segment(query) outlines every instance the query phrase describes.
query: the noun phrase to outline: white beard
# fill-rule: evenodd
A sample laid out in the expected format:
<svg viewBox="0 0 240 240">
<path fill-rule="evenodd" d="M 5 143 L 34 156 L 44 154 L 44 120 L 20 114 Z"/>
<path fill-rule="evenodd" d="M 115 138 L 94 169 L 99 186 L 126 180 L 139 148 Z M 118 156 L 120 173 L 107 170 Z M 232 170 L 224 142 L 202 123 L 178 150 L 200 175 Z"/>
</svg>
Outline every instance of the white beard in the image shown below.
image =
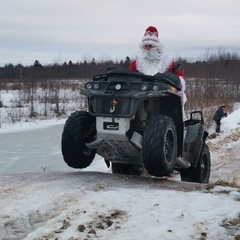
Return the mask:
<svg viewBox="0 0 240 240">
<path fill-rule="evenodd" d="M 153 48 L 149 50 L 144 49 L 140 49 L 142 50 L 138 57 L 137 58 L 137 70 L 145 74 L 146 75 L 154 75 L 159 72 L 163 72 L 161 71 L 162 67 L 162 56 L 163 56 L 162 52 L 160 48 Z"/>
<path fill-rule="evenodd" d="M 148 59 L 140 58 L 138 58 L 137 61 L 137 70 L 141 72 L 146 75 L 154 75 L 159 72 L 159 60 L 156 60 L 152 61 Z"/>
</svg>

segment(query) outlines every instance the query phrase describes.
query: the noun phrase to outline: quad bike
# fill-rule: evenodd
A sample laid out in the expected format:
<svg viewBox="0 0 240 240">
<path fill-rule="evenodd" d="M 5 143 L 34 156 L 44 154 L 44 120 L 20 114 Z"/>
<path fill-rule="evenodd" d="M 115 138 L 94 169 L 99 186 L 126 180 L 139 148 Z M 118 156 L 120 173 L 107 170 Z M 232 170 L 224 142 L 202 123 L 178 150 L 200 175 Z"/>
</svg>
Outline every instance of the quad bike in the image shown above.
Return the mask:
<svg viewBox="0 0 240 240">
<path fill-rule="evenodd" d="M 208 131 L 204 125 L 203 113 L 200 111 L 191 112 L 189 120 L 183 121 L 183 110 L 181 102 L 181 97 L 178 92 L 181 88 L 180 78 L 175 74 L 169 72 L 163 73 L 159 73 L 154 76 L 145 75 L 137 71 L 119 70 L 113 68 L 109 68 L 106 74 L 95 75 L 91 81 L 85 84 L 85 88 L 81 88 L 81 94 L 87 96 L 88 104 L 88 111 L 77 111 L 71 114 L 65 123 L 62 135 L 62 152 L 64 160 L 70 167 L 77 168 L 86 168 L 91 164 L 97 154 L 103 157 L 108 166 L 111 166 L 113 173 L 131 174 L 139 175 L 146 171 L 151 175 L 156 177 L 169 176 L 175 170 L 180 172 L 181 181 L 205 183 L 209 183 L 210 171 L 210 156 L 209 149 L 205 141 L 208 135 Z"/>
</svg>

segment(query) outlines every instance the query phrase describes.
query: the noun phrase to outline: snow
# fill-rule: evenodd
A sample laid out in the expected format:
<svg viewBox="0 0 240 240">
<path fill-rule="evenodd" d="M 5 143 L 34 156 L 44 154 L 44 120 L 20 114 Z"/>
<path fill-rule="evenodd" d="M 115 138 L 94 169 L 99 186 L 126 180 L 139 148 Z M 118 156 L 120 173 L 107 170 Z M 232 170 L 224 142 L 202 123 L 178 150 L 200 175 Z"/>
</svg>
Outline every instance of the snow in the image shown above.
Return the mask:
<svg viewBox="0 0 240 240">
<path fill-rule="evenodd" d="M 10 133 L 26 131 L 30 131 L 32 130 L 46 128 L 51 126 L 62 125 L 65 123 L 66 119 L 64 118 L 60 119 L 56 119 L 40 120 L 36 120 L 33 122 L 18 122 L 14 124 L 8 125 L 4 125 L 4 127 L 2 128 L 0 128 L 0 134 L 6 133 Z"/>
<path fill-rule="evenodd" d="M 178 173 L 169 178 L 155 178 L 148 176 L 131 176 L 112 174 L 98 155 L 92 165 L 86 169 L 74 171 L 66 165 L 64 171 L 51 169 L 47 171 L 30 172 L 24 173 L 20 171 L 14 174 L 1 174 L 0 179 L 0 239 L 6 240 L 21 239 L 31 240 L 50 239 L 66 240 L 71 239 L 89 239 L 140 240 L 144 239 L 153 240 L 163 239 L 168 240 L 178 239 L 182 240 L 203 239 L 221 240 L 239 239 L 240 235 L 240 135 L 240 108 L 238 107 L 222 120 L 221 133 L 215 138 L 206 140 L 211 152 L 212 167 L 210 184 L 186 183 L 180 181 Z M 46 132 L 56 125 L 62 126 L 66 119 L 55 119 L 43 121 L 37 121 L 33 123 L 22 123 L 6 126 L 0 129 L 0 146 L 6 146 L 5 140 L 12 144 L 7 137 L 10 134 L 18 135 L 23 131 L 29 130 L 29 135 L 37 129 L 45 128 Z M 0 162 L 5 160 L 1 157 L 2 148 L 0 148 Z M 20 151 L 28 151 L 27 147 Z M 211 134 L 214 129 L 210 129 Z"/>
</svg>

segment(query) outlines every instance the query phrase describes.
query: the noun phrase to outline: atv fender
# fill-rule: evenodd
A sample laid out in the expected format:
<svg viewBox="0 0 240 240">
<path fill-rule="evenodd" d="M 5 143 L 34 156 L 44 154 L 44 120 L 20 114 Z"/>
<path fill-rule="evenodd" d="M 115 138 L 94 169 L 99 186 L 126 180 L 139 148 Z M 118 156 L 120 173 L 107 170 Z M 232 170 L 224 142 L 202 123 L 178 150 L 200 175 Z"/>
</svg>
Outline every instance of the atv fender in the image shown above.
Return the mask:
<svg viewBox="0 0 240 240">
<path fill-rule="evenodd" d="M 204 129 L 203 125 L 199 124 L 195 124 L 197 125 L 190 125 L 186 127 L 186 132 L 184 144 L 183 156 L 190 162 L 192 167 L 196 167 L 198 163 L 199 159 L 202 149 L 204 141 Z"/>
</svg>

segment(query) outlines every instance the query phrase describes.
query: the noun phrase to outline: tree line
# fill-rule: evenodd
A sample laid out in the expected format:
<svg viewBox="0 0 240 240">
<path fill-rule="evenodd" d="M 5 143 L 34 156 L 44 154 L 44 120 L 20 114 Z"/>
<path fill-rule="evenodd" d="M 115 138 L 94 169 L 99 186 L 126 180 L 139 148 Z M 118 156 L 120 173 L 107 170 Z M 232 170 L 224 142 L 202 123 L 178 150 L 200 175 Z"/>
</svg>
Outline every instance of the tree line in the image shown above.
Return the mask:
<svg viewBox="0 0 240 240">
<path fill-rule="evenodd" d="M 127 56 L 125 60 L 117 61 L 113 61 L 111 60 L 96 62 L 94 58 L 90 61 L 86 61 L 74 63 L 72 61 L 66 62 L 62 64 L 56 63 L 43 66 L 38 60 L 34 61 L 33 65 L 29 66 L 24 66 L 20 64 L 14 65 L 10 63 L 5 65 L 4 67 L 0 67 L 0 79 L 19 79 L 44 78 L 48 79 L 53 78 L 53 79 L 82 78 L 91 78 L 93 75 L 106 72 L 109 65 L 114 65 L 120 69 L 127 69 L 132 59 Z M 204 60 L 194 61 L 196 62 L 191 62 L 183 58 L 177 58 L 176 63 L 181 63 L 181 68 L 185 74 L 187 78 L 193 77 L 202 78 L 236 78 L 237 74 L 239 77 L 239 68 L 240 60 L 239 56 L 235 53 L 223 52 L 217 54 L 213 54 L 209 56 Z"/>
<path fill-rule="evenodd" d="M 200 110 L 204 110 L 206 115 L 212 116 L 214 110 L 212 106 L 216 107 L 217 106 L 223 104 L 227 105 L 230 111 L 235 101 L 236 102 L 240 102 L 240 59 L 238 55 L 239 54 L 227 52 L 220 47 L 215 54 L 207 52 L 205 59 L 193 62 L 191 62 L 183 58 L 179 58 L 176 60 L 176 64 L 181 63 L 181 69 L 184 73 L 186 77 L 186 94 L 188 99 L 185 108 L 188 111 L 199 109 Z M 72 83 L 66 81 L 75 79 L 79 81 L 79 83 L 84 80 L 91 79 L 94 74 L 106 73 L 107 69 L 109 65 L 114 65 L 119 69 L 127 69 L 132 60 L 127 56 L 123 61 L 114 61 L 110 60 L 98 62 L 93 58 L 91 61 L 85 61 L 74 63 L 71 61 L 60 64 L 56 63 L 44 66 L 37 60 L 30 66 L 7 64 L 3 67 L 0 67 L 0 90 L 5 88 L 6 83 L 14 81 L 20 83 L 29 85 L 29 89 L 42 83 L 44 85 L 44 89 L 52 86 L 48 84 L 52 81 L 60 81 L 64 79 L 65 88 L 71 88 Z M 56 86 L 54 92 L 57 93 Z M 208 120 L 212 120 L 210 116 Z"/>
<path fill-rule="evenodd" d="M 117 61 L 109 60 L 97 62 L 94 58 L 90 61 L 85 60 L 81 62 L 73 63 L 70 59 L 69 63 L 65 62 L 61 64 L 57 63 L 47 65 L 43 65 L 37 60 L 34 61 L 33 65 L 29 66 L 24 66 L 20 64 L 14 65 L 10 63 L 5 65 L 4 67 L 0 67 L 0 79 L 8 80 L 23 79 L 21 80 L 38 79 L 90 79 L 93 75 L 106 72 L 109 65 L 115 65 L 119 69 L 127 69 L 132 60 L 127 56 L 125 60 Z M 205 60 L 201 60 L 193 62 L 187 60 L 183 58 L 176 59 L 176 64 L 180 63 L 182 71 L 184 72 L 187 78 L 200 78 L 204 79 L 215 78 L 223 78 L 236 81 L 239 79 L 240 65 L 240 57 L 235 53 L 226 52 L 220 48 L 216 54 L 206 54 Z"/>
<path fill-rule="evenodd" d="M 107 60 L 107 61 L 96 62 L 94 58 L 90 61 L 86 60 L 82 62 L 73 63 L 72 61 L 66 62 L 62 64 L 56 63 L 43 66 L 38 60 L 34 61 L 33 65 L 29 66 L 24 66 L 20 64 L 16 65 L 11 64 L 7 64 L 3 67 L 0 67 L 0 79 L 8 79 L 10 80 L 19 79 L 27 81 L 31 79 L 90 79 L 93 75 L 106 72 L 109 65 L 114 65 L 121 69 L 127 68 L 130 63 L 130 57 L 125 57 L 127 58 L 123 61 L 118 62 L 118 61 Z"/>
</svg>

